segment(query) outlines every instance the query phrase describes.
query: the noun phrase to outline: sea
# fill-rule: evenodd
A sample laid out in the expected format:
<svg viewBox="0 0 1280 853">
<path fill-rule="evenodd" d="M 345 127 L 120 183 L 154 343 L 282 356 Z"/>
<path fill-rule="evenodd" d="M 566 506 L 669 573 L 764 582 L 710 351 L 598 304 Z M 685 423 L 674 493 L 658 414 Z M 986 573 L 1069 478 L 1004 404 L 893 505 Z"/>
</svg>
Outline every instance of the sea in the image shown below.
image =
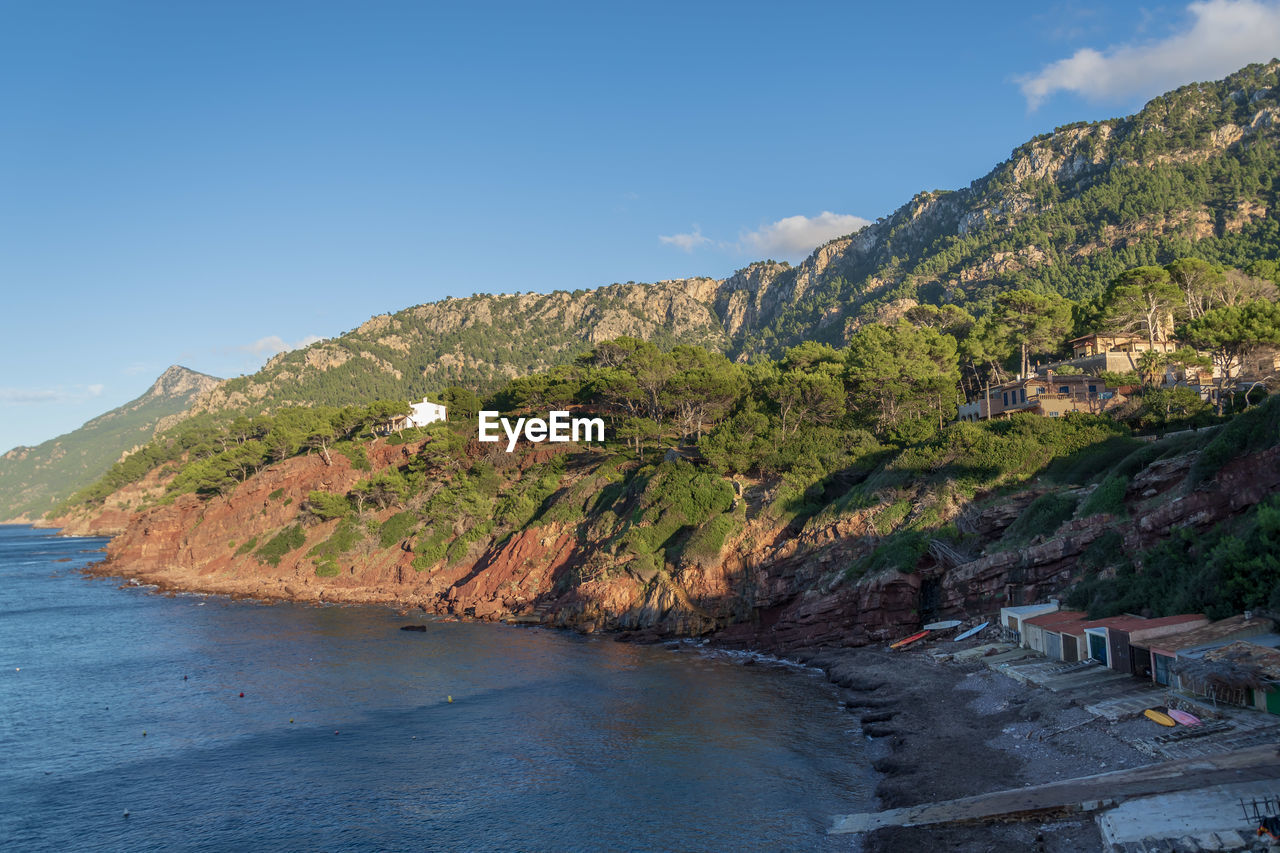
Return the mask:
<svg viewBox="0 0 1280 853">
<path fill-rule="evenodd" d="M 548 629 L 452 621 L 378 607 L 271 604 L 200 595 L 162 595 L 126 580 L 87 577 L 79 570 L 102 557 L 105 539 L 55 537 L 52 531 L 7 525 L 0 528 L 0 850 L 417 851 L 428 850 L 623 851 L 856 850 L 856 839 L 825 834 L 833 816 L 872 808 L 874 780 L 855 718 L 840 708 L 834 689 L 817 672 L 784 662 L 714 651 L 688 642 L 646 647 Z"/>
</svg>

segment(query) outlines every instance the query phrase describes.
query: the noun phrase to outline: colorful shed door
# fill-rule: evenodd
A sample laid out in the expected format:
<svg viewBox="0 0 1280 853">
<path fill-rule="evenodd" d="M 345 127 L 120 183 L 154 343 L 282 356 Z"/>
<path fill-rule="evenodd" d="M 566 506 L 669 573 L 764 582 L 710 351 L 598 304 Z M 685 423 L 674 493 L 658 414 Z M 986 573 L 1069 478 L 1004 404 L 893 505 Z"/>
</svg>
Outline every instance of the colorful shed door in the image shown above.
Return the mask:
<svg viewBox="0 0 1280 853">
<path fill-rule="evenodd" d="M 1090 657 L 1098 661 L 1104 665 L 1108 665 L 1107 648 L 1107 643 L 1106 636 L 1102 634 L 1091 633 L 1088 635 L 1089 651 Z"/>
</svg>

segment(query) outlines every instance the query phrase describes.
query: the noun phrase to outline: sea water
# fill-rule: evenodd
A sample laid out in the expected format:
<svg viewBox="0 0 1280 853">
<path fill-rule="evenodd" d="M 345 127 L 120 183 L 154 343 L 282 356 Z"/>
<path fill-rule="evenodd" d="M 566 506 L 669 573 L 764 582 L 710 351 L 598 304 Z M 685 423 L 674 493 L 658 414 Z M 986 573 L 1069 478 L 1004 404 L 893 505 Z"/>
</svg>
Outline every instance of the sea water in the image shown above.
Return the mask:
<svg viewBox="0 0 1280 853">
<path fill-rule="evenodd" d="M 260 604 L 199 595 L 163 596 L 119 581 L 87 578 L 78 569 L 101 557 L 102 539 L 55 538 L 50 531 L 0 526 L 0 850 L 849 850 L 850 838 L 824 835 L 833 815 L 869 808 L 873 783 L 853 720 L 839 708 L 834 690 L 815 672 L 782 665 L 742 666 L 742 658 L 704 653 L 687 645 L 639 646 L 553 631 L 399 616 L 389 608 Z M 426 632 L 399 631 L 407 623 L 425 624 Z"/>
</svg>

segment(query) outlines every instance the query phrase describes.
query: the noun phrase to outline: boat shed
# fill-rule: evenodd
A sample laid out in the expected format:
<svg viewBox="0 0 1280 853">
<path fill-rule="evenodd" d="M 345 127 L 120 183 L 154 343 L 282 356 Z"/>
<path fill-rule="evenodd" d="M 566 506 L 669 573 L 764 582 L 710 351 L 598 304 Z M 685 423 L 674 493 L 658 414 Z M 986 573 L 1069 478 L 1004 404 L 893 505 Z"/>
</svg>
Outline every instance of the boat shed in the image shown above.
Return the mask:
<svg viewBox="0 0 1280 853">
<path fill-rule="evenodd" d="M 1024 639 L 1024 620 L 1049 613 L 1056 612 L 1059 608 L 1059 602 L 1051 599 L 1048 603 L 1003 607 L 1000 611 L 1000 623 L 1004 633 L 1009 640 L 1021 646 L 1026 646 Z"/>
<path fill-rule="evenodd" d="M 1171 666 L 1178 689 L 1191 694 L 1204 697 L 1216 703 L 1221 702 L 1280 715 L 1280 649 L 1280 635 L 1268 634 L 1246 640 L 1239 640 L 1205 650 L 1186 650 Z"/>
<path fill-rule="evenodd" d="M 1185 614 L 1151 619 L 1133 615 L 1125 615 L 1097 620 L 1084 626 L 1080 640 L 1087 649 L 1087 656 L 1118 672 L 1127 673 L 1141 673 L 1149 667 L 1149 652 L 1146 642 L 1156 638 L 1206 625 L 1210 622 L 1203 614 Z M 1134 652 L 1135 642 L 1141 648 L 1141 652 Z M 1135 667 L 1135 656 L 1139 658 Z"/>
<path fill-rule="evenodd" d="M 1195 653 L 1222 647 L 1234 642 L 1270 633 L 1276 626 L 1272 620 L 1247 613 L 1214 622 L 1186 631 L 1169 634 L 1146 642 L 1150 657 L 1151 676 L 1156 683 L 1167 686 L 1172 682 L 1171 664 L 1179 657 L 1195 657 Z"/>
<path fill-rule="evenodd" d="M 1077 637 L 1083 633 L 1083 625 L 1088 621 L 1086 613 L 1078 611 L 1065 611 L 1059 610 L 1023 620 L 1023 645 L 1056 660 L 1074 662 L 1082 659 L 1083 644 Z"/>
</svg>

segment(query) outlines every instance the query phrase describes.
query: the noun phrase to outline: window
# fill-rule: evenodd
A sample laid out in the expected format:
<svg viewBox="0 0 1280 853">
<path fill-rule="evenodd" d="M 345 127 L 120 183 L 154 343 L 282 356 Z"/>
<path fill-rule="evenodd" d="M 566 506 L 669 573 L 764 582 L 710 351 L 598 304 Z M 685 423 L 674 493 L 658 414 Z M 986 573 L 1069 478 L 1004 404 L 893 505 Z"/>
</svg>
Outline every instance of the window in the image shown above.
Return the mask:
<svg viewBox="0 0 1280 853">
<path fill-rule="evenodd" d="M 1068 394 L 1070 391 L 1069 385 L 1063 385 L 1058 387 L 1059 393 L 1064 394 Z"/>
<path fill-rule="evenodd" d="M 1060 413 L 1057 411 L 1050 411 L 1049 414 L 1050 417 L 1059 417 Z"/>
<path fill-rule="evenodd" d="M 1020 403 L 1025 403 L 1027 398 L 1026 397 L 1026 392 L 1025 388 L 1019 390 L 1020 398 Z"/>
<path fill-rule="evenodd" d="M 1091 384 L 1087 387 L 1090 394 L 1096 394 L 1098 389 L 1096 384 Z"/>
</svg>

